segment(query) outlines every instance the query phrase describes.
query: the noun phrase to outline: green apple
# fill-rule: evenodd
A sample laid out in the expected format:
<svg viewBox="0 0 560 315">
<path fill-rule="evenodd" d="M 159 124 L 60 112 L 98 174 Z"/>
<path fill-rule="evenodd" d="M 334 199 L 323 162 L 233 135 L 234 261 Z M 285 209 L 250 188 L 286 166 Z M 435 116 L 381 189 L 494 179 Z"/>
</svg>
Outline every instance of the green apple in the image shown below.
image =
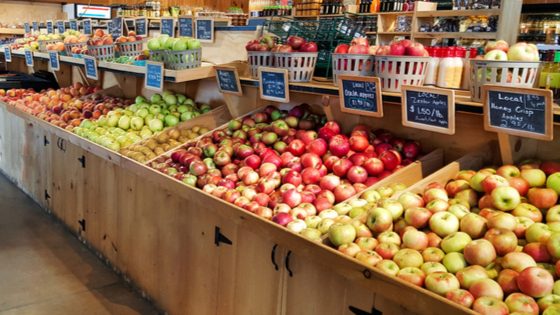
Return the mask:
<svg viewBox="0 0 560 315">
<path fill-rule="evenodd" d="M 107 147 L 111 150 L 116 151 L 118 151 L 120 148 L 121 147 L 119 143 L 115 141 L 111 141 L 108 145 Z"/>
<path fill-rule="evenodd" d="M 149 126 L 144 126 L 148 128 L 146 129 L 142 129 L 140 133 L 140 136 L 143 138 L 149 137 L 153 135 L 153 133 L 149 128 Z"/>
<path fill-rule="evenodd" d="M 161 110 L 161 114 L 166 115 L 168 115 L 172 112 L 168 109 L 164 108 Z"/>
<path fill-rule="evenodd" d="M 157 40 L 159 41 L 160 47 L 162 47 L 163 49 L 165 42 L 169 39 L 169 35 L 165 34 L 162 34 L 158 36 Z"/>
<path fill-rule="evenodd" d="M 177 40 L 176 38 L 172 38 L 170 37 L 165 41 L 165 45 L 164 46 L 166 50 L 173 50 L 173 47 L 175 43 Z"/>
<path fill-rule="evenodd" d="M 133 117 L 131 120 L 130 124 L 132 129 L 135 130 L 141 130 L 144 124 L 144 121 L 142 117 Z"/>
<path fill-rule="evenodd" d="M 191 105 L 191 106 L 195 105 L 194 101 L 191 99 L 190 98 L 186 99 L 183 103 L 185 105 Z"/>
<path fill-rule="evenodd" d="M 201 45 L 199 40 L 195 39 L 189 39 L 187 45 L 188 45 L 188 49 L 197 49 L 201 48 Z"/>
<path fill-rule="evenodd" d="M 149 124 L 150 130 L 154 132 L 158 132 L 163 130 L 163 121 L 155 118 L 151 120 Z"/>
<path fill-rule="evenodd" d="M 133 144 L 134 142 L 132 140 L 128 139 L 122 143 L 121 146 L 122 148 L 127 147 Z"/>
<path fill-rule="evenodd" d="M 328 232 L 329 239 L 334 246 L 337 247 L 341 245 L 347 243 L 351 243 L 355 241 L 356 235 L 356 231 L 354 227 L 350 224 L 338 223 L 334 223 L 331 227 Z"/>
<path fill-rule="evenodd" d="M 204 104 L 200 106 L 200 110 L 204 111 L 206 109 L 210 110 L 212 109 L 210 105 L 206 104 Z"/>
<path fill-rule="evenodd" d="M 176 51 L 181 51 L 189 49 L 187 44 L 190 39 L 191 38 L 186 37 L 182 37 L 176 41 L 173 47 L 173 50 Z"/>
<path fill-rule="evenodd" d="M 167 91 L 163 91 L 161 95 L 162 95 L 163 98 L 165 98 L 165 96 L 170 95 L 174 95 L 174 92 L 173 92 L 169 90 L 165 90 Z"/>
<path fill-rule="evenodd" d="M 145 123 L 145 125 L 149 125 L 149 122 L 156 117 L 152 114 L 148 114 L 144 119 Z"/>
<path fill-rule="evenodd" d="M 548 178 L 547 177 L 546 184 L 547 188 L 553 189 L 557 194 L 560 194 L 560 172 L 559 172 L 551 174 Z"/>
<path fill-rule="evenodd" d="M 441 247 L 445 253 L 457 252 L 463 252 L 464 248 L 472 241 L 471 237 L 466 233 L 462 232 L 456 232 L 450 234 L 443 239 L 441 243 Z"/>
<path fill-rule="evenodd" d="M 125 115 L 130 117 L 134 116 L 134 111 L 129 110 L 125 110 L 124 113 Z"/>
<path fill-rule="evenodd" d="M 173 126 L 177 125 L 179 122 L 179 118 L 177 116 L 168 114 L 165 118 L 165 122 L 166 126 L 172 127 Z"/>
<path fill-rule="evenodd" d="M 134 143 L 141 141 L 143 138 L 139 136 L 135 135 L 135 136 L 131 138 L 131 141 Z"/>
<path fill-rule="evenodd" d="M 146 103 L 147 102 L 143 102 L 137 105 L 139 109 L 148 109 L 150 108 L 150 104 Z"/>
<path fill-rule="evenodd" d="M 186 121 L 191 119 L 195 117 L 193 112 L 184 112 L 183 114 L 182 112 L 180 119 L 181 117 L 181 121 Z"/>
<path fill-rule="evenodd" d="M 177 107 L 177 111 L 180 113 L 184 113 L 184 112 L 188 111 L 188 107 L 186 105 L 182 105 Z"/>
<path fill-rule="evenodd" d="M 171 115 L 173 115 L 179 118 L 180 118 L 181 115 L 182 114 L 177 111 L 171 111 Z"/>
<path fill-rule="evenodd" d="M 84 119 L 80 125 L 80 127 L 81 127 L 89 129 L 92 127 L 93 127 L 93 123 L 88 119 Z"/>
<path fill-rule="evenodd" d="M 150 39 L 147 43 L 148 49 L 151 50 L 161 50 L 161 45 L 159 40 L 154 38 L 155 39 Z"/>
<path fill-rule="evenodd" d="M 162 98 L 160 94 L 156 93 L 150 98 L 150 102 L 153 103 L 157 103 L 163 100 L 162 99 Z"/>
<path fill-rule="evenodd" d="M 177 107 L 176 105 L 172 105 L 167 108 L 172 112 L 175 111 L 177 111 Z"/>
<path fill-rule="evenodd" d="M 119 136 L 116 140 L 118 143 L 122 145 L 122 143 L 126 141 L 127 140 L 128 140 L 130 139 L 123 135 L 121 136 Z"/>
<path fill-rule="evenodd" d="M 165 95 L 164 97 L 164 101 L 169 105 L 176 105 L 177 103 L 177 98 L 176 96 L 171 94 L 172 95 Z"/>
<path fill-rule="evenodd" d="M 108 122 L 108 118 L 104 115 L 102 116 L 98 119 L 98 122 L 101 127 L 102 126 L 106 126 Z"/>
<path fill-rule="evenodd" d="M 130 127 L 131 118 L 128 116 L 123 116 L 119 119 L 118 124 L 119 128 L 121 128 L 125 130 L 128 130 Z"/>
<path fill-rule="evenodd" d="M 118 125 L 118 120 L 119 122 L 120 115 L 109 115 L 107 121 L 107 125 L 111 127 L 114 127 Z"/>
<path fill-rule="evenodd" d="M 147 101 L 145 97 L 143 96 L 137 96 L 135 100 L 136 105 L 137 104 L 144 103 Z"/>
<path fill-rule="evenodd" d="M 137 105 L 135 104 L 133 104 L 129 106 L 128 109 L 130 111 L 135 112 L 139 109 Z"/>
<path fill-rule="evenodd" d="M 149 109 L 150 114 L 156 115 L 160 113 L 161 111 L 161 106 L 157 105 L 154 105 L 150 106 L 150 111 Z"/>
<path fill-rule="evenodd" d="M 187 99 L 185 95 L 179 94 L 174 95 L 177 97 L 177 101 L 179 104 L 183 104 L 183 102 Z"/>
<path fill-rule="evenodd" d="M 142 118 L 143 119 L 145 119 L 150 113 L 148 109 L 144 108 L 137 110 L 135 115 Z"/>
<path fill-rule="evenodd" d="M 466 268 L 467 267 L 467 263 L 465 259 L 464 258 L 463 254 L 456 252 L 452 252 L 445 255 L 442 261 L 443 265 L 447 268 L 448 272 L 455 274 L 462 269 Z"/>
</svg>

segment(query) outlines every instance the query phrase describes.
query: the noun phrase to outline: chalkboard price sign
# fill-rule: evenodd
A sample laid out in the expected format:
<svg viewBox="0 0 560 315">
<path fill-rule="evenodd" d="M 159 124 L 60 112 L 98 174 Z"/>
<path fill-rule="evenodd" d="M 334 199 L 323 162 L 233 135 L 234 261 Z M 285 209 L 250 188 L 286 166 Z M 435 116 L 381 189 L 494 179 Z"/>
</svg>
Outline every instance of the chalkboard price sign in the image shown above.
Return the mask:
<svg viewBox="0 0 560 315">
<path fill-rule="evenodd" d="M 174 19 L 172 18 L 162 18 L 161 21 L 160 26 L 160 30 L 161 34 L 165 34 L 169 36 L 170 37 L 174 37 L 174 33 L 175 29 L 174 24 Z"/>
<path fill-rule="evenodd" d="M 113 18 L 111 22 L 108 23 L 108 28 L 109 34 L 111 34 L 114 40 L 123 35 L 123 18 L 121 17 L 116 17 L 118 18 Z"/>
<path fill-rule="evenodd" d="M 91 20 L 84 20 L 83 23 L 83 34 L 88 35 L 92 35 L 92 29 Z"/>
<path fill-rule="evenodd" d="M 46 22 L 47 26 L 47 33 L 49 34 L 53 34 L 54 32 L 53 27 L 53 23 L 52 21 L 48 21 Z"/>
<path fill-rule="evenodd" d="M 4 49 L 5 57 L 6 62 L 12 62 L 11 50 L 9 45 L 4 45 Z"/>
<path fill-rule="evenodd" d="M 383 110 L 379 78 L 344 75 L 339 75 L 339 90 L 341 111 L 361 115 L 375 117 L 383 117 Z"/>
<path fill-rule="evenodd" d="M 58 20 L 60 21 L 57 21 L 57 25 L 58 31 L 59 34 L 63 34 L 65 31 L 65 23 L 66 22 Z"/>
<path fill-rule="evenodd" d="M 25 55 L 26 63 L 27 66 L 32 67 L 34 66 L 33 54 L 31 50 L 29 49 L 25 49 L 24 51 Z"/>
<path fill-rule="evenodd" d="M 259 67 L 259 72 L 260 90 L 261 98 L 266 100 L 289 103 L 289 96 L 288 73 L 287 69 L 279 69 L 263 67 Z"/>
<path fill-rule="evenodd" d="M 59 59 L 58 51 L 54 50 L 56 51 L 50 51 L 48 52 L 49 56 L 49 62 L 52 70 L 54 71 L 58 71 L 60 70 Z"/>
<path fill-rule="evenodd" d="M 147 35 L 147 19 L 145 18 L 137 18 L 135 22 L 136 28 L 136 34 L 137 36 L 141 36 L 143 37 Z"/>
<path fill-rule="evenodd" d="M 77 31 L 78 31 L 78 24 L 77 20 L 71 20 L 70 22 L 70 26 L 72 30 Z"/>
<path fill-rule="evenodd" d="M 158 91 L 162 91 L 163 87 L 164 72 L 164 68 L 163 63 L 159 62 L 155 62 L 147 61 L 146 66 L 145 84 L 145 88 Z"/>
<path fill-rule="evenodd" d="M 241 96 L 243 94 L 242 91 L 236 67 L 230 67 L 224 66 L 222 67 L 214 67 L 216 73 L 216 77 L 218 82 L 218 86 L 221 93 L 227 93 Z"/>
<path fill-rule="evenodd" d="M 34 32 L 35 31 L 39 31 L 39 29 L 38 22 L 32 22 Z"/>
<path fill-rule="evenodd" d="M 30 27 L 29 23 L 24 23 L 25 33 L 30 33 Z"/>
<path fill-rule="evenodd" d="M 92 56 L 84 56 L 85 67 L 86 73 L 86 77 L 87 77 L 91 79 L 97 80 L 100 78 L 98 77 L 97 60 Z"/>
<path fill-rule="evenodd" d="M 196 39 L 197 39 L 202 42 L 213 42 L 214 40 L 214 20 L 210 18 L 205 18 L 203 19 L 196 19 Z"/>
<path fill-rule="evenodd" d="M 183 37 L 192 37 L 194 36 L 193 31 L 193 18 L 191 17 L 184 17 L 180 16 L 178 19 L 179 23 L 179 35 Z"/>
<path fill-rule="evenodd" d="M 513 88 L 494 85 L 485 85 L 483 88 L 485 129 L 491 131 L 530 138 L 542 140 L 552 140 L 553 136 L 552 123 L 553 125 L 552 100 L 552 91 L 548 90 L 527 88 Z"/>
<path fill-rule="evenodd" d="M 427 87 L 421 87 L 409 85 L 402 85 L 402 122 L 404 126 L 447 134 L 451 135 L 455 133 L 455 115 L 454 90 L 451 90 Z"/>
</svg>

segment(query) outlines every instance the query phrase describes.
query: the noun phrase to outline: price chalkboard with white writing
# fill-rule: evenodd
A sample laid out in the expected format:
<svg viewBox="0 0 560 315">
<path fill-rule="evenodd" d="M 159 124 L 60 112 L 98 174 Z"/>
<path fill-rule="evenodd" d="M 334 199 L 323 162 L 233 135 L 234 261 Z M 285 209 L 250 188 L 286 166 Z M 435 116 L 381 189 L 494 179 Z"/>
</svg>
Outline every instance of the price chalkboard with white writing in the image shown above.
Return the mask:
<svg viewBox="0 0 560 315">
<path fill-rule="evenodd" d="M 174 19 L 172 18 L 162 18 L 160 24 L 160 33 L 163 34 L 167 35 L 170 37 L 174 37 L 175 29 Z"/>
<path fill-rule="evenodd" d="M 11 49 L 9 45 L 5 45 L 3 46 L 4 50 L 5 58 L 6 62 L 12 62 Z"/>
<path fill-rule="evenodd" d="M 552 90 L 548 90 L 527 88 L 509 87 L 494 85 L 484 85 L 483 90 L 484 112 L 484 124 L 486 130 L 541 140 L 553 140 L 553 134 Z"/>
<path fill-rule="evenodd" d="M 63 34 L 65 31 L 65 21 L 60 20 L 58 21 L 57 22 L 57 26 L 58 32 L 59 34 Z"/>
<path fill-rule="evenodd" d="M 162 62 L 157 62 L 147 61 L 146 66 L 145 84 L 145 88 L 148 89 L 158 91 L 162 91 L 163 87 L 164 73 L 164 66 Z"/>
<path fill-rule="evenodd" d="M 178 20 L 179 22 L 179 35 L 182 37 L 193 37 L 193 17 L 191 16 L 179 16 Z"/>
<path fill-rule="evenodd" d="M 25 34 L 26 33 L 30 33 L 30 27 L 29 23 L 24 23 Z"/>
<path fill-rule="evenodd" d="M 91 56 L 84 56 L 84 61 L 86 73 L 86 77 L 91 79 L 98 80 L 99 78 L 97 66 L 97 61 L 95 57 Z"/>
<path fill-rule="evenodd" d="M 340 104 L 342 112 L 374 117 L 383 117 L 383 109 L 379 78 L 344 75 L 339 75 L 339 85 Z"/>
<path fill-rule="evenodd" d="M 78 21 L 76 20 L 70 20 L 70 28 L 75 31 L 78 31 Z"/>
<path fill-rule="evenodd" d="M 91 23 L 92 21 L 88 19 L 83 21 L 83 34 L 86 35 L 92 35 L 92 25 Z"/>
<path fill-rule="evenodd" d="M 26 64 L 28 67 L 33 67 L 34 65 L 33 52 L 29 49 L 25 49 L 24 52 L 25 56 Z"/>
<path fill-rule="evenodd" d="M 243 95 L 236 67 L 224 66 L 217 66 L 214 68 L 216 72 L 216 78 L 218 83 L 218 87 L 221 93 L 225 93 L 232 94 L 240 96 Z"/>
<path fill-rule="evenodd" d="M 39 26 L 38 22 L 34 22 L 36 21 L 32 22 L 33 28 L 34 31 L 37 32 L 39 31 Z"/>
<path fill-rule="evenodd" d="M 59 71 L 60 69 L 59 58 L 58 51 L 56 50 L 50 50 L 49 52 L 48 50 L 49 58 L 49 64 L 51 68 L 51 70 L 55 71 Z"/>
<path fill-rule="evenodd" d="M 116 40 L 118 37 L 123 36 L 123 18 L 121 17 L 116 17 L 118 18 L 113 18 L 111 22 L 108 23 L 108 33 L 111 34 L 113 39 Z"/>
<path fill-rule="evenodd" d="M 47 28 L 47 33 L 50 34 L 54 34 L 53 25 L 53 21 L 48 21 L 46 22 Z"/>
<path fill-rule="evenodd" d="M 214 40 L 214 20 L 211 18 L 199 18 L 197 19 L 196 20 L 196 39 L 197 39 L 201 42 L 213 42 Z"/>
<path fill-rule="evenodd" d="M 454 91 L 452 90 L 428 87 L 407 85 L 402 85 L 402 124 L 409 127 L 442 133 L 452 135 L 455 133 L 455 114 Z"/>
<path fill-rule="evenodd" d="M 143 18 L 138 18 L 135 20 L 135 24 L 136 34 L 138 36 L 144 37 L 147 36 L 147 20 L 144 16 Z"/>
<path fill-rule="evenodd" d="M 280 69 L 264 67 L 259 67 L 259 76 L 260 90 L 261 98 L 267 100 L 286 103 L 289 102 L 289 80 L 288 73 L 287 69 Z"/>
</svg>

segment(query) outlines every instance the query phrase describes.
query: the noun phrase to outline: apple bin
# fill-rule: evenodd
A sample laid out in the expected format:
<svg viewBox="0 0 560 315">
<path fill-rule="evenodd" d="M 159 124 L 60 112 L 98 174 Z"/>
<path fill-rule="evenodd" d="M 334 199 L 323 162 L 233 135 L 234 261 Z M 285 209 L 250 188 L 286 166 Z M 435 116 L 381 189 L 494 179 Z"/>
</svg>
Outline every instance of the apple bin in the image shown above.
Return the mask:
<svg viewBox="0 0 560 315">
<path fill-rule="evenodd" d="M 332 55 L 333 81 L 334 85 L 338 87 L 338 76 L 341 75 L 369 76 L 374 76 L 375 57 L 374 55 L 360 54 L 345 54 L 333 53 Z"/>
<path fill-rule="evenodd" d="M 143 45 L 142 41 L 135 41 L 131 42 L 116 42 L 116 47 L 118 52 L 120 56 L 129 56 L 133 57 L 137 56 L 142 53 L 142 49 Z"/>
<path fill-rule="evenodd" d="M 375 76 L 380 78 L 382 92 L 401 92 L 402 85 L 405 84 L 416 86 L 423 86 L 426 75 L 428 63 L 430 59 L 429 57 L 397 56 L 375 56 Z"/>
<path fill-rule="evenodd" d="M 93 56 L 98 60 L 103 61 L 115 58 L 115 44 L 110 44 L 106 45 L 89 45 L 87 46 L 89 53 L 89 55 Z"/>
<path fill-rule="evenodd" d="M 254 79 L 258 79 L 258 70 L 260 66 L 267 67 L 275 67 L 275 53 L 266 51 L 248 51 L 248 60 L 250 76 Z"/>
</svg>

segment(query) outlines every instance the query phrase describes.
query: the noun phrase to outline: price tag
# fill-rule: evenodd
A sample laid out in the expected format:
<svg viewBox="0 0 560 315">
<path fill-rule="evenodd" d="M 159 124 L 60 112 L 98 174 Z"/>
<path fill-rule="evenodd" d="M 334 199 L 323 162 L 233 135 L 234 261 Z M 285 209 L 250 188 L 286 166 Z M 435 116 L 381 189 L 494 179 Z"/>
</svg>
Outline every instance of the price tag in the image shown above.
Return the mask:
<svg viewBox="0 0 560 315">
<path fill-rule="evenodd" d="M 145 88 L 157 91 L 162 91 L 163 89 L 164 68 L 163 63 L 147 61 L 146 64 Z"/>
<path fill-rule="evenodd" d="M 11 49 L 9 45 L 4 45 L 4 49 L 5 57 L 6 62 L 12 62 Z"/>
<path fill-rule="evenodd" d="M 49 34 L 53 34 L 54 32 L 53 27 L 53 23 L 52 21 L 48 21 L 46 22 L 47 26 L 47 33 Z"/>
<path fill-rule="evenodd" d="M 39 27 L 38 22 L 32 22 L 33 28 L 33 30 L 37 32 L 38 30 L 39 32 Z"/>
<path fill-rule="evenodd" d="M 29 23 L 24 23 L 25 33 L 30 33 L 30 27 Z"/>
<path fill-rule="evenodd" d="M 136 35 L 139 36 L 143 36 L 141 37 L 147 36 L 147 19 L 145 18 L 137 18 L 135 21 Z"/>
<path fill-rule="evenodd" d="M 115 40 L 119 37 L 123 35 L 123 18 L 121 17 L 116 17 L 118 18 L 114 18 L 111 20 L 113 21 L 108 23 L 109 34 L 111 34 L 113 39 Z"/>
<path fill-rule="evenodd" d="M 402 124 L 409 127 L 442 133 L 452 135 L 455 133 L 455 112 L 454 91 L 452 90 L 427 87 L 421 87 L 409 85 L 402 85 Z"/>
<path fill-rule="evenodd" d="M 194 36 L 193 31 L 193 18 L 191 17 L 183 16 L 179 16 L 178 20 L 179 22 L 179 35 L 182 37 L 192 37 Z"/>
<path fill-rule="evenodd" d="M 92 56 L 84 56 L 85 67 L 86 73 L 86 77 L 92 79 L 97 80 L 100 78 L 98 77 L 97 60 Z"/>
<path fill-rule="evenodd" d="M 288 103 L 289 101 L 289 96 L 288 73 L 287 69 L 279 69 L 264 67 L 259 67 L 259 71 L 260 93 L 261 98 L 267 100 Z"/>
<path fill-rule="evenodd" d="M 495 85 L 483 85 L 484 122 L 485 130 L 490 131 L 523 137 L 549 141 L 553 139 L 552 90 L 512 87 L 507 87 Z"/>
<path fill-rule="evenodd" d="M 170 37 L 174 37 L 175 26 L 174 25 L 174 19 L 172 18 L 162 18 L 161 21 L 160 26 L 160 30 L 161 34 L 165 34 L 169 36 Z"/>
<path fill-rule="evenodd" d="M 91 20 L 84 20 L 83 23 L 83 34 L 88 35 L 92 35 L 92 33 Z"/>
<path fill-rule="evenodd" d="M 70 26 L 72 30 L 77 31 L 78 31 L 78 24 L 77 20 L 70 20 Z"/>
<path fill-rule="evenodd" d="M 201 42 L 213 42 L 214 40 L 214 22 L 213 18 L 199 18 L 195 20 L 196 26 L 196 39 L 197 39 Z"/>
<path fill-rule="evenodd" d="M 57 21 L 57 25 L 58 31 L 59 34 L 63 34 L 65 31 L 65 23 L 66 22 L 58 20 L 60 21 Z"/>
<path fill-rule="evenodd" d="M 56 51 L 48 51 L 49 57 L 49 62 L 52 70 L 57 71 L 61 70 L 60 69 L 59 60 L 59 56 L 58 51 L 54 50 Z"/>
<path fill-rule="evenodd" d="M 238 75 L 236 67 L 220 66 L 221 67 L 216 66 L 214 68 L 216 72 L 216 76 L 218 84 L 219 89 L 221 93 L 227 93 L 236 95 L 240 96 L 243 95 Z"/>
<path fill-rule="evenodd" d="M 338 82 L 339 90 L 341 111 L 343 112 L 374 117 L 383 117 L 383 110 L 382 97 L 379 78 L 343 75 L 339 75 L 339 84 Z"/>
<path fill-rule="evenodd" d="M 27 66 L 32 67 L 34 66 L 33 54 L 31 50 L 29 49 L 25 49 L 24 51 L 25 55 L 26 63 Z"/>
</svg>

